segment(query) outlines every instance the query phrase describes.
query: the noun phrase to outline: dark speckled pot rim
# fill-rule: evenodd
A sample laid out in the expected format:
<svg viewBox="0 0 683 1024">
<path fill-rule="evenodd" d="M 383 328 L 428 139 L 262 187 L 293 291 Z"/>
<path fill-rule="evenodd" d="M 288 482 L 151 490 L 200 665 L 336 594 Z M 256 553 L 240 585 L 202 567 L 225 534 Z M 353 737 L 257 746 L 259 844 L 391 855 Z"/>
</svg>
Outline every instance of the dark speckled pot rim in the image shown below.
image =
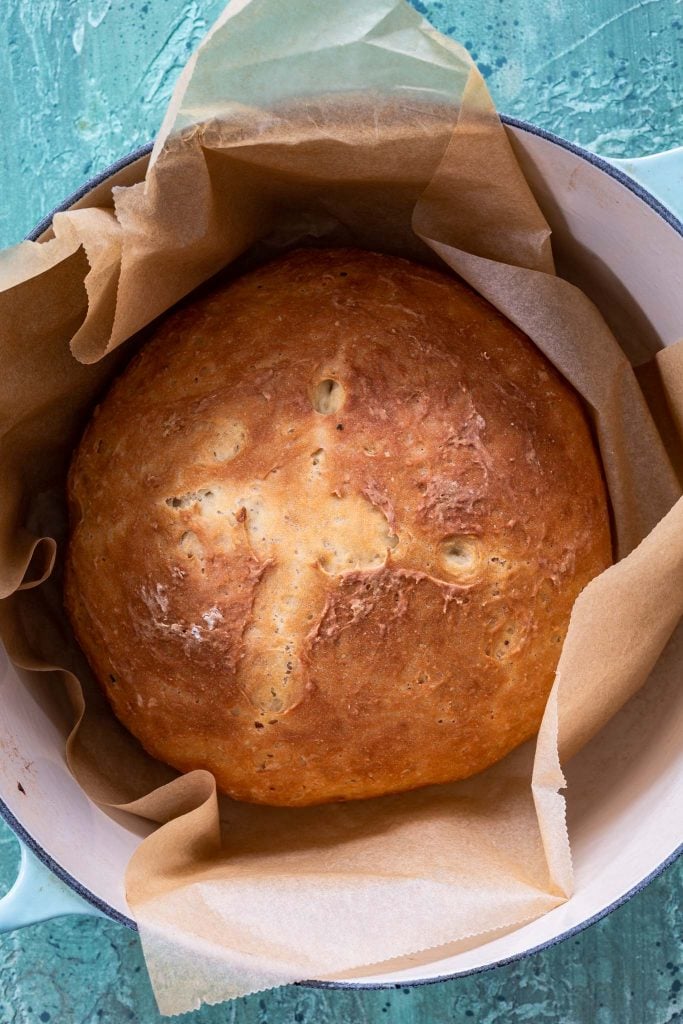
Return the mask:
<svg viewBox="0 0 683 1024">
<path fill-rule="evenodd" d="M 296 984 L 319 988 L 384 989 L 398 989 L 447 981 L 459 977 L 477 974 L 513 963 L 554 946 L 576 935 L 605 917 L 641 891 L 675 861 L 683 852 L 683 843 L 635 886 L 597 913 L 566 931 L 529 949 L 486 965 L 428 978 L 397 982 L 305 981 Z M 683 223 L 667 208 L 643 187 L 606 160 L 546 130 L 519 119 L 501 115 L 503 123 L 544 139 L 568 151 L 618 181 L 647 205 L 683 238 Z M 80 883 L 74 876 L 53 859 L 50 855 L 30 834 L 0 798 L 0 814 L 17 836 L 42 863 L 85 901 L 107 917 L 135 931 L 138 927 L 134 921 L 105 902 Z M 96 187 L 137 160 L 150 154 L 153 146 L 149 143 L 133 151 L 84 184 L 37 224 L 26 238 L 34 241 L 51 226 L 54 214 L 67 210 Z"/>
</svg>

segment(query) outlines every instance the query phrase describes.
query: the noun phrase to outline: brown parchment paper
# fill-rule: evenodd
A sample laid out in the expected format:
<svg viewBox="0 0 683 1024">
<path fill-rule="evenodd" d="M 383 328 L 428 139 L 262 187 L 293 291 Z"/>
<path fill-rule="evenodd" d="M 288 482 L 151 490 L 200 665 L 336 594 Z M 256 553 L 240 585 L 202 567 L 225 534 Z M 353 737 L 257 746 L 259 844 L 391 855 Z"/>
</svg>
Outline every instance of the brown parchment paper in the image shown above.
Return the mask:
<svg viewBox="0 0 683 1024">
<path fill-rule="evenodd" d="M 230 4 L 184 71 L 166 116 L 145 182 L 113 191 L 110 205 L 58 214 L 50 241 L 21 244 L 0 257 L 0 631 L 11 657 L 23 667 L 48 673 L 76 722 L 68 744 L 69 766 L 91 798 L 160 823 L 141 844 L 127 868 L 127 890 L 161 1012 L 172 1013 L 295 980 L 324 977 L 522 924 L 569 899 L 573 887 L 561 764 L 595 734 L 647 678 L 683 612 L 683 499 L 673 464 L 683 436 L 683 345 L 658 354 L 650 369 L 670 429 L 660 433 L 631 366 L 594 305 L 554 272 L 548 227 L 527 186 L 478 72 L 463 48 L 439 36 L 403 0 L 348 0 L 342 7 L 317 0 L 239 0 Z M 460 783 L 360 803 L 294 810 L 254 807 L 217 798 L 212 777 L 204 771 L 180 776 L 149 758 L 112 716 L 72 639 L 61 605 L 60 553 L 65 537 L 63 486 L 69 455 L 92 404 L 158 315 L 220 269 L 247 266 L 292 244 L 359 244 L 451 266 L 524 330 L 583 395 L 593 416 L 612 502 L 617 563 L 589 586 L 577 600 L 539 737 L 481 775 Z"/>
</svg>

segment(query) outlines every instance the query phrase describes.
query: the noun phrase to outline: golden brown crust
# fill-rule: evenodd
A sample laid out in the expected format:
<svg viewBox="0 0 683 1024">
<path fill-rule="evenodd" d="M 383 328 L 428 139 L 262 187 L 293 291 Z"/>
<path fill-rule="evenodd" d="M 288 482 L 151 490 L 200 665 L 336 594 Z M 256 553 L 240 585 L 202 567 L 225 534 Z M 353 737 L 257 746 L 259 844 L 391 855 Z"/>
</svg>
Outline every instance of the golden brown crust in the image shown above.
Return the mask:
<svg viewBox="0 0 683 1024">
<path fill-rule="evenodd" d="M 609 563 L 611 550 L 605 489 L 590 432 L 577 397 L 532 344 L 497 311 L 455 278 L 396 258 L 348 250 L 296 252 L 172 312 L 112 389 L 91 421 L 73 463 L 69 481 L 72 533 L 67 563 L 66 602 L 79 640 L 117 715 L 153 755 L 182 769 L 208 768 L 223 791 L 241 800 L 289 805 L 366 797 L 469 776 L 501 758 L 538 729 L 575 597 Z"/>
</svg>

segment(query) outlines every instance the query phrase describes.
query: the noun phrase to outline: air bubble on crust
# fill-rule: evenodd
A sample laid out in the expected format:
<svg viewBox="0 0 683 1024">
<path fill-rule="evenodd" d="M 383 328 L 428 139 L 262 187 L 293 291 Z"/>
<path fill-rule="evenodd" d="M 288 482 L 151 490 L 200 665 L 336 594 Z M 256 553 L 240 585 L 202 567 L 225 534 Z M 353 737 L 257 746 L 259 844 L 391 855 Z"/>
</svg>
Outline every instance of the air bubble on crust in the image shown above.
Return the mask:
<svg viewBox="0 0 683 1024">
<path fill-rule="evenodd" d="M 489 643 L 485 649 L 485 654 L 490 657 L 494 657 L 498 661 L 502 661 L 519 648 L 518 632 L 517 625 L 513 622 L 508 622 L 502 633 L 497 636 L 494 643 Z"/>
<path fill-rule="evenodd" d="M 345 396 L 343 387 L 339 382 L 331 378 L 326 378 L 321 380 L 314 386 L 312 398 L 313 407 L 320 414 L 327 415 L 337 411 L 341 408 Z"/>
<path fill-rule="evenodd" d="M 179 545 L 188 558 L 202 558 L 204 554 L 204 550 L 196 534 L 192 531 L 184 531 L 180 538 Z"/>
<path fill-rule="evenodd" d="M 456 536 L 447 538 L 442 544 L 441 551 L 441 564 L 452 575 L 470 574 L 475 568 L 477 564 L 477 549 L 475 544 L 472 540 Z"/>
<path fill-rule="evenodd" d="M 238 421 L 234 421 L 216 427 L 211 436 L 211 449 L 213 457 L 216 462 L 226 462 L 235 458 L 244 448 L 246 441 L 246 431 L 244 425 Z"/>
<path fill-rule="evenodd" d="M 206 500 L 214 497 L 214 492 L 209 489 L 203 489 L 197 491 L 184 493 L 186 494 L 172 496 L 165 499 L 165 504 L 171 508 L 176 509 L 185 509 L 196 504 L 203 504 Z"/>
</svg>

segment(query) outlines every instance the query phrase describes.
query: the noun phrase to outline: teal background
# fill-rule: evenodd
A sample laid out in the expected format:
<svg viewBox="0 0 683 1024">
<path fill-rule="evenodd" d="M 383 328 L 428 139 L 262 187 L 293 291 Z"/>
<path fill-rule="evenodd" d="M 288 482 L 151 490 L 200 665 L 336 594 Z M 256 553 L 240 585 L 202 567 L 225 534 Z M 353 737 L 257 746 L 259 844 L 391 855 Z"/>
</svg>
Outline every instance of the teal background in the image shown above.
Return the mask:
<svg viewBox="0 0 683 1024">
<path fill-rule="evenodd" d="M 0 246 L 18 241 L 48 211 L 87 178 L 155 134 L 180 69 L 222 7 L 224 0 L 1 0 L 0 19 Z M 412 0 L 437 27 L 463 42 L 479 63 L 500 110 L 534 122 L 606 156 L 639 156 L 683 144 L 683 3 L 674 0 Z M 384 1024 L 509 1024 L 668 1024 L 682 1020 L 683 917 L 680 908 L 683 861 L 679 861 L 622 908 L 576 937 L 521 962 L 472 977 L 411 989 L 354 992 L 287 988 L 173 1019 L 194 1024 Z M 159 1021 L 136 935 L 106 920 L 68 918 L 0 936 L 0 1024 L 116 1024 L 128 1020 L 148 1024 Z M 0 892 L 9 887 L 17 869 L 17 843 L 4 825 L 0 829 Z"/>
</svg>

